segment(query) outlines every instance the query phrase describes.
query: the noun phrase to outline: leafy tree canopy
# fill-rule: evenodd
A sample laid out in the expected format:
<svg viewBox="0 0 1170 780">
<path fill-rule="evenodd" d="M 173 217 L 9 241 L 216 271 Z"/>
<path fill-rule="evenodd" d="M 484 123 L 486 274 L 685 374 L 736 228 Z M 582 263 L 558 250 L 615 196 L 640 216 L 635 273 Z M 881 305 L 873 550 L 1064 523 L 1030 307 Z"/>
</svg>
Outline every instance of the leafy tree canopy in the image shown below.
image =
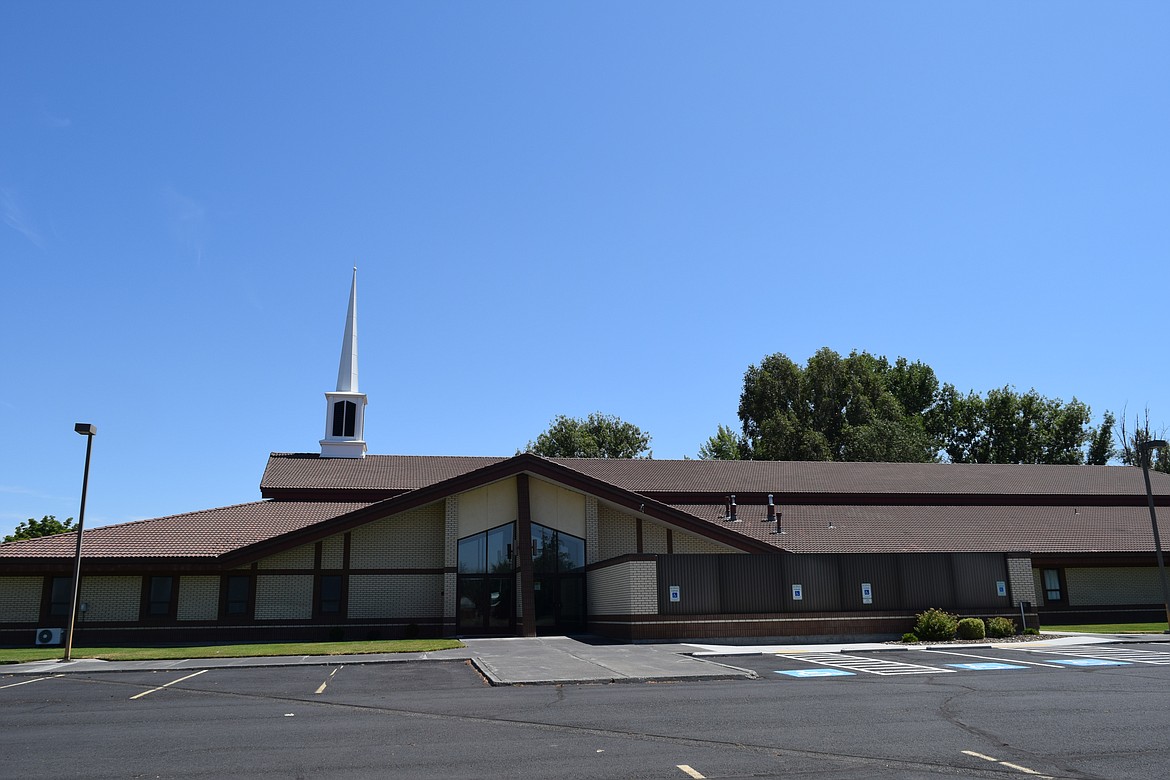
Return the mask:
<svg viewBox="0 0 1170 780">
<path fill-rule="evenodd" d="M 67 518 L 64 522 L 58 521 L 54 515 L 46 515 L 40 520 L 31 517 L 17 526 L 13 534 L 6 535 L 3 541 L 7 542 L 48 536 L 77 530 L 73 518 Z"/>
<path fill-rule="evenodd" d="M 739 438 L 731 427 L 720 424 L 716 434 L 708 439 L 699 449 L 698 458 L 705 460 L 741 460 L 741 444 Z"/>
<path fill-rule="evenodd" d="M 617 417 L 596 412 L 583 419 L 559 415 L 550 424 L 549 428 L 534 441 L 529 441 L 523 451 L 547 457 L 614 458 L 645 458 L 653 456 L 649 449 L 651 436 L 632 424 L 623 421 Z"/>
<path fill-rule="evenodd" d="M 1090 427 L 1090 409 L 1074 397 L 1071 402 L 1047 398 L 1032 390 L 1022 393 L 1009 386 L 989 391 L 985 396 L 972 391 L 962 395 L 951 384 L 941 384 L 930 366 L 900 357 L 892 363 L 884 357 L 855 351 L 845 357 L 823 347 L 802 367 L 781 353 L 770 355 L 746 371 L 738 410 L 743 432 L 738 436 L 724 426 L 700 448 L 700 457 L 848 461 L 992 463 L 1104 464 L 1117 454 L 1112 442 L 1115 418 L 1107 412 L 1100 427 Z M 1170 466 L 1170 452 L 1164 460 Z"/>
</svg>

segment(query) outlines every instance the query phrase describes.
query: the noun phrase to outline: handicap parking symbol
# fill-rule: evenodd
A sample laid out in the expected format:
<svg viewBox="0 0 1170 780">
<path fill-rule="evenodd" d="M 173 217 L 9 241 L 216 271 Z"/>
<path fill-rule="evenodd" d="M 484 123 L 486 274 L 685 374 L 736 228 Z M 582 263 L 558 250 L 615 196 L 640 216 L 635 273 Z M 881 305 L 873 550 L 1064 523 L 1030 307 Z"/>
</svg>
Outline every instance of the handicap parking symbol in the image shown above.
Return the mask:
<svg viewBox="0 0 1170 780">
<path fill-rule="evenodd" d="M 1053 663 L 1071 666 L 1109 666 L 1132 665 L 1126 662 L 1102 659 L 1090 658 L 1077 658 L 1075 659 L 1049 659 Z"/>
<path fill-rule="evenodd" d="M 952 667 L 969 670 L 1004 670 L 1025 669 L 1026 667 L 1014 664 L 995 662 L 978 662 L 974 663 L 951 663 L 946 665 Z"/>
<path fill-rule="evenodd" d="M 799 678 L 815 678 L 845 676 L 854 676 L 856 673 L 842 670 L 825 668 L 819 669 L 810 669 L 798 670 L 776 671 L 773 673 Z"/>
</svg>

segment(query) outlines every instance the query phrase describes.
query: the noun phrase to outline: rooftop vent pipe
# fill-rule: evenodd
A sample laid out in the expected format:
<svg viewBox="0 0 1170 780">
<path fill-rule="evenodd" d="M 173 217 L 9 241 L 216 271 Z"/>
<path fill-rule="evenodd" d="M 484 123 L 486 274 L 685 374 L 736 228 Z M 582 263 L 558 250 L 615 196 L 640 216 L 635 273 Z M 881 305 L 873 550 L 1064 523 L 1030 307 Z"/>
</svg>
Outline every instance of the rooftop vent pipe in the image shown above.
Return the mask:
<svg viewBox="0 0 1170 780">
<path fill-rule="evenodd" d="M 768 494 L 767 499 L 767 516 L 764 522 L 771 522 L 775 521 L 775 507 L 773 494 Z"/>
<path fill-rule="evenodd" d="M 739 522 L 737 515 L 737 508 L 735 494 L 731 494 L 729 504 L 728 521 L 733 522 Z"/>
</svg>

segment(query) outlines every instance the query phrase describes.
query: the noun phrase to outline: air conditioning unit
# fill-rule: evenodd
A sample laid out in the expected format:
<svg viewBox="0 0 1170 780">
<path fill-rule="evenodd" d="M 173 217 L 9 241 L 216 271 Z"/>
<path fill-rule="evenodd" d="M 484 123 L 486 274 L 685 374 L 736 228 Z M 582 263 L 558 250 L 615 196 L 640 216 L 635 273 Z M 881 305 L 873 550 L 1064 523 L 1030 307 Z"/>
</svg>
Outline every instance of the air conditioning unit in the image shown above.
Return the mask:
<svg viewBox="0 0 1170 780">
<path fill-rule="evenodd" d="M 61 645 L 63 642 L 63 637 L 64 629 L 60 628 L 38 628 L 36 632 L 35 643 L 36 646 L 44 646 Z"/>
</svg>

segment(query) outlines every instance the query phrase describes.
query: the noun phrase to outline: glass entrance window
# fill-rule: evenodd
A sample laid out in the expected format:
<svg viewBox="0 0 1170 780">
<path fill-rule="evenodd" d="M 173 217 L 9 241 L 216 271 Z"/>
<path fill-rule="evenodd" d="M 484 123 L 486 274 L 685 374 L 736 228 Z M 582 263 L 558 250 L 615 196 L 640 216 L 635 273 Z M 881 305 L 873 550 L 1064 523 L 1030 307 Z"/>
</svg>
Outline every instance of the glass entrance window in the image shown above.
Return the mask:
<svg viewBox="0 0 1170 780">
<path fill-rule="evenodd" d="M 585 540 L 578 537 L 533 522 L 531 528 L 534 587 L 535 624 L 538 629 L 572 632 L 584 630 L 586 618 L 585 581 Z"/>
<path fill-rule="evenodd" d="M 532 523 L 531 541 L 532 545 L 533 571 L 541 573 L 559 573 L 583 571 L 585 566 L 585 540 L 536 523 Z"/>
<path fill-rule="evenodd" d="M 458 540 L 458 606 L 457 625 L 460 632 L 506 631 L 515 625 L 515 566 L 513 553 L 514 535 L 514 523 L 510 523 Z"/>
</svg>

